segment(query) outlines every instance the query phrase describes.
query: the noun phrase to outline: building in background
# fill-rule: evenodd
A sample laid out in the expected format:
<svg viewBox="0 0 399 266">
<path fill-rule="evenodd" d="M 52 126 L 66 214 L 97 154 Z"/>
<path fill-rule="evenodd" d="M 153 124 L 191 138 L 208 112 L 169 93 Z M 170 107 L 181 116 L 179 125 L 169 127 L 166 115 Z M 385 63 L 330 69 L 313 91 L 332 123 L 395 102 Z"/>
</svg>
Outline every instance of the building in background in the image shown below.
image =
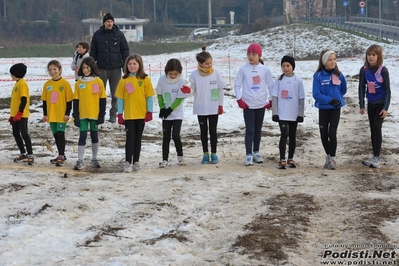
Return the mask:
<svg viewBox="0 0 399 266">
<path fill-rule="evenodd" d="M 147 19 L 138 19 L 134 17 L 128 18 L 114 18 L 114 24 L 118 26 L 118 27 L 124 34 L 128 42 L 141 42 L 144 40 L 143 35 L 144 37 L 143 30 L 143 26 L 150 21 Z M 102 23 L 102 19 L 98 18 L 90 18 L 82 20 L 83 23 L 89 24 L 89 30 L 90 38 L 93 36 L 94 32 L 98 30 L 99 27 L 103 25 Z"/>
</svg>

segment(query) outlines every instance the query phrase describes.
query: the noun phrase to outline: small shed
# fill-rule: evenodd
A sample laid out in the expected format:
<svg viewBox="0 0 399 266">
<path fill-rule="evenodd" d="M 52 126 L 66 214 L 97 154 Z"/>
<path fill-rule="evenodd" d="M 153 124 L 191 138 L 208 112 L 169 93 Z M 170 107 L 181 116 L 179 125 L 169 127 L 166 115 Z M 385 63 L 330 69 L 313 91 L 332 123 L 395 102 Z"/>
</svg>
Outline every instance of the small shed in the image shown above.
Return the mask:
<svg viewBox="0 0 399 266">
<path fill-rule="evenodd" d="M 124 34 L 128 42 L 143 42 L 143 26 L 150 21 L 147 19 L 138 19 L 135 17 L 131 17 L 129 18 L 114 18 L 114 24 L 118 26 L 118 27 Z M 89 29 L 91 38 L 96 30 L 97 31 L 99 27 L 103 25 L 102 19 L 98 18 L 91 18 L 82 20 L 83 23 L 89 24 Z"/>
<path fill-rule="evenodd" d="M 215 17 L 216 24 L 221 25 L 227 24 L 226 23 L 226 17 Z"/>
</svg>

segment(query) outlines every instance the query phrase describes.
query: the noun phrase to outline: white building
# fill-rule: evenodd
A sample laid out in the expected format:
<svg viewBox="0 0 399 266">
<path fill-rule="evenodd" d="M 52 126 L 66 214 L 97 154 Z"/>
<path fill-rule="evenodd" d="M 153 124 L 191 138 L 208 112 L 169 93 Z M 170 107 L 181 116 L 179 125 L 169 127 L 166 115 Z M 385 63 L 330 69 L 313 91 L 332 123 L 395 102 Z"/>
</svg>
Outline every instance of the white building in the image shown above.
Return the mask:
<svg viewBox="0 0 399 266">
<path fill-rule="evenodd" d="M 128 18 L 114 18 L 114 24 L 118 26 L 121 31 L 123 32 L 128 42 L 143 42 L 143 28 L 144 24 L 148 23 L 150 21 L 147 19 L 138 19 L 134 17 Z M 97 31 L 99 27 L 103 25 L 102 19 L 98 18 L 90 18 L 82 20 L 83 23 L 89 24 L 90 37 L 92 37 L 95 31 Z"/>
</svg>

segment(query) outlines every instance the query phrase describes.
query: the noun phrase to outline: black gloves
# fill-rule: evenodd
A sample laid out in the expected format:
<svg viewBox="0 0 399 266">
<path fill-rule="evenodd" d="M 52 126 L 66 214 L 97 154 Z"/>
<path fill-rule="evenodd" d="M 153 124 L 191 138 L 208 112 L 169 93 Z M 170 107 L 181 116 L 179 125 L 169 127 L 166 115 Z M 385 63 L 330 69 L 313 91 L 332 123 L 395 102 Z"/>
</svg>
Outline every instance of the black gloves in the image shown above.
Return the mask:
<svg viewBox="0 0 399 266">
<path fill-rule="evenodd" d="M 160 110 L 159 117 L 165 119 L 171 114 L 173 110 L 170 107 L 166 109 L 164 108 L 163 108 Z"/>
<path fill-rule="evenodd" d="M 305 119 L 301 116 L 298 116 L 297 118 L 297 122 L 302 123 L 304 120 Z"/>
<path fill-rule="evenodd" d="M 159 114 L 159 118 L 161 118 L 161 120 L 164 116 L 165 108 L 161 108 Z"/>
<path fill-rule="evenodd" d="M 273 115 L 272 117 L 272 121 L 277 122 L 279 122 L 279 116 L 277 115 Z"/>
<path fill-rule="evenodd" d="M 332 98 L 332 100 L 328 103 L 334 106 L 334 107 L 338 107 L 342 104 L 341 103 L 338 99 Z"/>
</svg>

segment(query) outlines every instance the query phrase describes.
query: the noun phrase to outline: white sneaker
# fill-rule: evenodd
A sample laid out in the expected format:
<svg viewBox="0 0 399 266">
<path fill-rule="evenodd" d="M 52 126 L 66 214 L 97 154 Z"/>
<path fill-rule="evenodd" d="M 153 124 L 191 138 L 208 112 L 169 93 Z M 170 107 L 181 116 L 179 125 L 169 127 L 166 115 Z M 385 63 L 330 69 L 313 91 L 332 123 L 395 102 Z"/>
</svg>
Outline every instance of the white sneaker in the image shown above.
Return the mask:
<svg viewBox="0 0 399 266">
<path fill-rule="evenodd" d="M 374 157 L 371 157 L 373 158 L 367 159 L 363 161 L 362 162 L 363 165 L 368 166 L 370 167 L 373 161 Z"/>
<path fill-rule="evenodd" d="M 159 168 L 166 168 L 168 165 L 168 161 L 167 160 L 163 160 L 163 161 L 159 163 Z"/>
<path fill-rule="evenodd" d="M 260 154 L 258 153 L 260 152 L 254 152 L 253 157 L 253 161 L 257 163 L 263 163 L 263 160 Z"/>
<path fill-rule="evenodd" d="M 329 169 L 330 167 L 330 161 L 331 159 L 329 154 L 328 156 L 327 154 L 326 159 L 324 166 L 325 169 Z"/>
<path fill-rule="evenodd" d="M 336 170 L 336 160 L 335 159 L 331 159 L 329 164 L 329 168 L 332 170 Z"/>
<path fill-rule="evenodd" d="M 126 161 L 124 164 L 124 173 L 131 173 L 132 171 L 132 165 L 128 162 Z"/>
<path fill-rule="evenodd" d="M 252 154 L 248 154 L 246 157 L 245 166 L 248 166 L 253 164 L 253 158 Z"/>
<path fill-rule="evenodd" d="M 373 156 L 372 162 L 370 166 L 370 167 L 375 168 L 380 168 L 381 166 L 381 161 L 380 157 L 375 156 L 374 158 Z"/>
<path fill-rule="evenodd" d="M 183 157 L 184 156 L 179 156 L 177 157 L 178 163 L 178 164 L 182 166 L 186 165 L 186 163 Z"/>
<path fill-rule="evenodd" d="M 133 167 L 133 171 L 135 171 L 136 173 L 136 171 L 140 170 L 141 167 L 140 166 L 139 162 L 134 162 Z"/>
</svg>

